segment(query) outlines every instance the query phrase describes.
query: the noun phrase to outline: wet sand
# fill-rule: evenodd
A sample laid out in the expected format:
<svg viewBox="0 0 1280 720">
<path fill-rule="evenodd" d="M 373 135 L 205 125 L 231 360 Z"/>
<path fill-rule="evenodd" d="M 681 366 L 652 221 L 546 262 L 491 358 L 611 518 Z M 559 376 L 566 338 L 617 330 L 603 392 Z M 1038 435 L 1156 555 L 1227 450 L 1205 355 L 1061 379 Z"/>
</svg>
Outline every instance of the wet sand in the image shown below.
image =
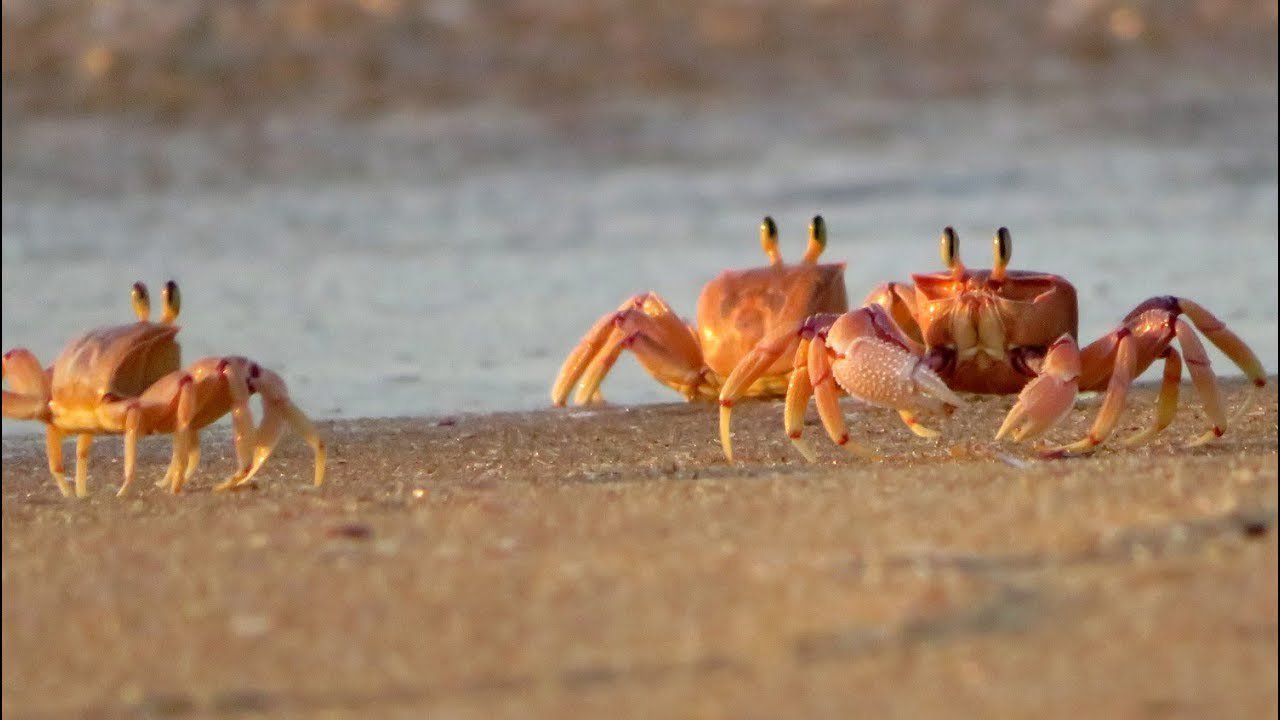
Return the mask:
<svg viewBox="0 0 1280 720">
<path fill-rule="evenodd" d="M 1190 406 L 1155 444 L 1136 449 L 1106 449 L 1089 458 L 1042 462 L 1026 447 L 996 449 L 988 440 L 1011 398 L 978 399 L 940 424 L 944 442 L 914 439 L 890 413 L 845 405 L 852 429 L 892 457 L 874 465 L 843 456 L 823 438 L 812 412 L 808 428 L 822 461 L 806 465 L 782 438 L 778 404 L 747 403 L 736 414 L 737 466 L 720 459 L 712 407 L 680 404 L 423 419 L 372 419 L 324 423 L 331 448 L 329 481 L 310 488 L 311 454 L 296 438 L 286 440 L 253 489 L 225 496 L 208 491 L 232 466 L 226 428 L 205 433 L 205 463 L 185 495 L 175 498 L 149 486 L 165 470 L 165 439 L 145 443 L 137 494 L 121 501 L 112 496 L 121 467 L 118 439 L 97 443 L 88 501 L 63 501 L 48 477 L 38 438 L 3 438 L 3 711 L 6 718 L 117 717 L 547 717 L 1265 717 L 1277 710 L 1277 399 L 1274 382 L 1227 436 L 1206 448 L 1182 448 L 1204 421 Z M 1147 423 L 1154 394 L 1150 386 L 1136 392 L 1122 434 Z M 1084 399 L 1054 441 L 1083 434 L 1098 406 Z M 1234 382 L 1228 400 L 1237 406 L 1244 387 Z"/>
</svg>

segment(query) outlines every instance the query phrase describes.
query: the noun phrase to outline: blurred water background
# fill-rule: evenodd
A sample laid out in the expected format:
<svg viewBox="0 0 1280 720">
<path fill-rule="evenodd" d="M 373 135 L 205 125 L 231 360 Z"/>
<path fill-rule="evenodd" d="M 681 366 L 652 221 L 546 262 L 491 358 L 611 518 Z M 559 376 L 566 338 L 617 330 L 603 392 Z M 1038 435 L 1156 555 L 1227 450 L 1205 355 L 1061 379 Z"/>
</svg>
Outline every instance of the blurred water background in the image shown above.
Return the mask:
<svg viewBox="0 0 1280 720">
<path fill-rule="evenodd" d="M 131 320 L 127 291 L 134 280 L 181 282 L 184 355 L 246 354 L 283 373 L 300 405 L 319 418 L 445 414 L 542 407 L 559 363 L 590 323 L 634 292 L 653 289 L 691 316 L 700 286 L 721 269 L 762 263 L 757 227 L 766 212 L 779 219 L 785 255 L 800 256 L 808 217 L 822 212 L 830 227 L 829 258 L 847 260 L 850 297 L 858 300 L 878 282 L 938 268 L 936 237 L 946 223 L 957 227 L 969 265 L 989 264 L 991 231 L 1003 223 L 1014 232 L 1014 267 L 1065 274 L 1081 291 L 1081 340 L 1097 338 L 1149 295 L 1182 294 L 1211 308 L 1252 345 L 1272 373 L 1277 367 L 1277 140 L 1276 3 L 1241 0 L 838 2 L 827 0 L 720 0 L 715 2 L 391 0 L 170 0 L 5 0 L 3 7 L 3 347 L 26 346 L 50 363 L 68 339 L 90 326 Z M 677 400 L 625 357 L 605 384 L 608 399 L 626 404 Z M 4 432 L 35 432 L 36 425 L 5 421 Z M 1239 374 L 1215 352 L 1218 373 Z"/>
</svg>

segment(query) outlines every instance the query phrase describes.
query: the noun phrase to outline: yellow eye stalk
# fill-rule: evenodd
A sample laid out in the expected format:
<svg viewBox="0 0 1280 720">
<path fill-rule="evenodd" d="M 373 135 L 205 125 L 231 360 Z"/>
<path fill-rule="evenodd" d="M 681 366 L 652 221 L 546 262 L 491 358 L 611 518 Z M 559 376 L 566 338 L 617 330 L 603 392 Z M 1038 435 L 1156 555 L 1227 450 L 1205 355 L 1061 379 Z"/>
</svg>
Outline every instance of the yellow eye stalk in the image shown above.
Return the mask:
<svg viewBox="0 0 1280 720">
<path fill-rule="evenodd" d="M 827 231 L 825 221 L 821 215 L 815 215 L 810 224 L 808 242 L 803 260 L 806 264 L 814 264 L 826 247 L 827 241 Z"/>
<path fill-rule="evenodd" d="M 781 265 L 783 261 L 779 250 L 778 233 L 777 225 L 771 216 L 767 216 L 762 220 L 760 231 L 761 245 L 769 259 L 771 266 L 777 266 Z"/>
<path fill-rule="evenodd" d="M 1005 279 L 1007 267 L 1011 259 L 1012 243 L 1010 234 L 1007 228 L 1000 227 L 993 239 L 993 248 L 994 262 L 990 277 L 994 281 L 1000 282 Z"/>
</svg>

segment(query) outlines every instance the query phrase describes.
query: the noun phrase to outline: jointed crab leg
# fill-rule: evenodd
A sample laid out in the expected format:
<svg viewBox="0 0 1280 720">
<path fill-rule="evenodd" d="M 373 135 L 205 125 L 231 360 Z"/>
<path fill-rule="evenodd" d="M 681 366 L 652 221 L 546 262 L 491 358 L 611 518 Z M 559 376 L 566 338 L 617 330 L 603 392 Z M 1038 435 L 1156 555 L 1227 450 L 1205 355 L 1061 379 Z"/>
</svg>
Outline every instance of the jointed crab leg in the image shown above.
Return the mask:
<svg viewBox="0 0 1280 720">
<path fill-rule="evenodd" d="M 788 436 L 806 459 L 814 460 L 812 449 L 801 439 L 804 413 L 809 397 L 813 397 L 824 426 L 833 442 L 864 458 L 876 458 L 874 451 L 852 442 L 837 399 L 842 391 L 869 403 L 897 410 L 910 431 L 922 437 L 937 437 L 937 432 L 922 426 L 915 415 L 920 411 L 938 411 L 964 403 L 921 359 L 914 344 L 901 333 L 883 306 L 869 305 L 842 315 L 814 315 L 796 329 L 780 331 L 758 344 L 735 369 L 721 389 L 721 437 L 727 460 L 733 462 L 730 427 L 731 411 L 738 394 L 776 361 L 798 335 L 799 339 L 786 399 L 785 424 Z"/>
<path fill-rule="evenodd" d="M 1064 334 L 1051 344 L 1042 362 L 1039 375 L 1028 383 L 1019 394 L 1018 400 L 1008 414 L 996 435 L 997 441 L 1007 436 L 1016 441 L 1037 437 L 1061 421 L 1070 411 L 1078 391 L 1080 371 L 1080 354 L 1074 339 L 1068 334 Z"/>
<path fill-rule="evenodd" d="M 702 362 L 698 341 L 691 331 L 656 293 L 642 293 L 626 301 L 615 311 L 602 316 L 587 332 L 565 361 L 552 387 L 551 399 L 554 405 L 563 406 L 575 384 L 581 383 L 574 399 L 579 404 L 599 399 L 599 386 L 624 349 L 631 349 L 645 368 L 662 382 L 690 397 L 698 394 L 699 381 L 710 374 Z"/>
<path fill-rule="evenodd" d="M 833 442 L 862 458 L 870 460 L 878 459 L 876 453 L 869 448 L 851 440 L 843 413 L 838 402 L 839 394 L 828 356 L 828 348 L 820 335 L 810 346 L 808 371 L 814 391 L 814 400 L 821 420 L 829 436 Z"/>
<path fill-rule="evenodd" d="M 93 440 L 93 435 L 89 433 L 82 433 L 77 437 L 76 458 L 75 491 L 77 497 L 86 497 L 88 493 L 87 480 L 88 461 Z"/>
<path fill-rule="evenodd" d="M 1047 451 L 1051 456 L 1092 451 L 1109 437 L 1122 413 L 1131 382 L 1157 358 L 1166 361 L 1153 425 L 1125 440 L 1130 443 L 1148 440 L 1171 423 L 1176 410 L 1183 358 L 1212 427 L 1189 444 L 1199 445 L 1225 433 L 1229 422 L 1209 358 L 1195 330 L 1199 330 L 1234 362 L 1258 388 L 1265 385 L 1265 372 L 1253 352 L 1216 317 L 1192 301 L 1174 297 L 1157 297 L 1144 302 L 1127 315 L 1121 327 L 1078 352 L 1068 335 L 1056 342 L 1044 359 L 1040 376 L 1026 386 L 996 437 L 1000 440 L 1021 423 L 1022 427 L 1012 434 L 1014 441 L 1032 437 L 1055 425 L 1067 413 L 1078 390 L 1106 390 L 1103 404 L 1085 439 Z M 1182 351 L 1181 355 L 1169 345 L 1176 340 Z"/>
<path fill-rule="evenodd" d="M 64 432 L 51 425 L 46 428 L 46 447 L 49 469 L 63 497 L 69 497 L 72 492 L 66 481 L 63 460 L 63 449 L 62 444 L 66 436 Z"/>
<path fill-rule="evenodd" d="M 1135 340 L 1144 340 L 1137 362 L 1139 372 L 1163 352 L 1176 337 L 1203 408 L 1211 423 L 1211 428 L 1188 444 L 1195 446 L 1225 434 L 1229 421 L 1209 359 L 1195 331 L 1201 332 L 1237 365 L 1253 383 L 1255 390 L 1266 385 L 1265 372 L 1253 352 L 1217 318 L 1201 306 L 1187 299 L 1167 296 L 1151 299 L 1141 304 L 1125 318 L 1125 325 L 1115 336 L 1132 327 Z M 1166 359 L 1165 378 L 1157 408 L 1156 426 L 1169 424 L 1177 396 L 1169 388 L 1172 369 L 1168 366 L 1176 355 Z M 1106 402 L 1097 422 L 1086 438 L 1058 450 L 1065 452 L 1089 451 L 1104 441 L 1109 427 L 1102 427 L 1108 407 Z M 1088 389 L 1097 364 L 1106 362 L 1104 351 L 1100 360 L 1090 352 L 1096 344 L 1106 348 L 1105 338 L 1085 349 L 1083 354 L 1086 381 L 1081 386 Z M 1139 433 L 1139 439 L 1145 439 L 1156 433 Z M 1239 412 L 1246 410 L 1251 404 L 1246 400 Z M 1192 321 L 1189 325 L 1179 314 Z"/>
<path fill-rule="evenodd" d="M 599 396 L 601 383 L 624 349 L 630 349 L 644 368 L 659 381 L 679 391 L 688 399 L 696 397 L 714 374 L 703 364 L 695 341 L 685 326 L 672 315 L 652 317 L 637 309 L 620 312 L 615 319 L 615 327 L 584 374 L 574 398 L 576 403 L 584 404 Z"/>
<path fill-rule="evenodd" d="M 214 487 L 215 491 L 222 491 L 242 486 L 249 482 L 267 460 L 282 436 L 286 424 L 298 432 L 313 450 L 315 458 L 314 486 L 321 486 L 325 475 L 326 457 L 325 444 L 306 415 L 287 398 L 263 391 L 264 420 L 255 434 L 255 446 L 251 465 L 223 483 Z"/>
<path fill-rule="evenodd" d="M 551 397 L 553 405 L 560 407 L 564 405 L 572 388 L 579 380 L 590 364 L 597 356 L 614 330 L 616 316 L 638 302 L 642 296 L 637 296 L 626 301 L 615 311 L 604 315 L 594 323 L 566 358 L 552 386 Z"/>
<path fill-rule="evenodd" d="M 1167 347 L 1160 357 L 1164 359 L 1162 380 L 1157 400 L 1156 412 L 1151 426 L 1132 435 L 1124 440 L 1124 444 L 1137 444 L 1148 440 L 1169 426 L 1175 417 L 1180 390 L 1182 365 L 1181 356 L 1175 348 Z"/>
<path fill-rule="evenodd" d="M 810 462 L 816 462 L 816 456 L 812 449 L 802 436 L 805 410 L 814 390 L 809 376 L 808 361 L 811 339 L 802 338 L 796 350 L 792 373 L 789 380 L 785 403 L 785 412 L 784 429 L 790 440 L 803 457 Z M 724 432 L 727 426 L 727 422 L 722 425 L 722 441 L 726 450 L 730 449 L 728 434 Z M 722 410 L 722 420 L 727 420 L 727 408 Z"/>
<path fill-rule="evenodd" d="M 124 480 L 117 494 L 119 496 L 126 494 L 136 474 L 137 445 L 139 437 L 160 430 L 172 429 L 174 436 L 173 460 L 170 465 L 184 467 L 189 454 L 191 427 L 195 409 L 193 381 L 190 375 L 174 373 L 177 389 L 166 393 L 169 397 L 160 397 L 160 393 L 150 388 L 142 397 L 109 401 L 100 408 L 99 415 L 108 421 L 104 425 L 124 428 Z M 156 384 L 165 383 L 164 378 Z"/>
<path fill-rule="evenodd" d="M 792 418 L 793 404 L 788 401 L 788 421 L 795 424 L 788 428 L 788 435 L 794 440 L 799 438 L 797 431 L 803 424 L 804 407 L 813 391 L 807 372 L 804 377 L 797 379 L 795 372 L 808 364 L 808 342 L 818 330 L 828 328 L 840 316 L 833 314 L 819 314 L 810 317 L 795 327 L 778 329 L 759 343 L 734 368 L 721 387 L 719 395 L 721 444 L 727 460 L 732 463 L 731 417 L 734 404 L 798 339 L 793 375 L 788 384 L 787 397 L 797 399 L 799 417 Z M 797 444 L 798 450 L 808 458 L 811 454 L 803 444 Z M 800 347 L 806 348 L 802 354 Z"/>
</svg>

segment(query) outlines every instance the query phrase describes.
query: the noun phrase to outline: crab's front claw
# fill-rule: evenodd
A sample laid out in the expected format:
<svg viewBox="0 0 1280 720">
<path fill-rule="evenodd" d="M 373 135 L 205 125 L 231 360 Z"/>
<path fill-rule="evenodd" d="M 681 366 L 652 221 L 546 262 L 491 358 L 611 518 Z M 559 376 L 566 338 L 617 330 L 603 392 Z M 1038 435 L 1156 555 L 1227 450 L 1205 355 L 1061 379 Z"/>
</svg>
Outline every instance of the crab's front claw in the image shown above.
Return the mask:
<svg viewBox="0 0 1280 720">
<path fill-rule="evenodd" d="M 0 372 L 13 390 L 3 390 L 2 416 L 18 419 L 28 419 L 48 422 L 50 418 L 48 403 L 51 393 L 48 373 L 43 369 L 33 353 L 23 348 L 17 348 L 4 353 Z"/>
<path fill-rule="evenodd" d="M 1052 344 L 1044 359 L 1041 374 L 1026 385 L 1019 395 L 1018 400 L 1006 417 L 996 436 L 997 441 L 1008 437 L 1014 441 L 1034 438 L 1044 433 L 1062 420 L 1072 408 L 1078 391 L 1078 380 L 1080 372 L 1080 360 L 1078 347 L 1070 335 L 1064 334 Z"/>
</svg>

